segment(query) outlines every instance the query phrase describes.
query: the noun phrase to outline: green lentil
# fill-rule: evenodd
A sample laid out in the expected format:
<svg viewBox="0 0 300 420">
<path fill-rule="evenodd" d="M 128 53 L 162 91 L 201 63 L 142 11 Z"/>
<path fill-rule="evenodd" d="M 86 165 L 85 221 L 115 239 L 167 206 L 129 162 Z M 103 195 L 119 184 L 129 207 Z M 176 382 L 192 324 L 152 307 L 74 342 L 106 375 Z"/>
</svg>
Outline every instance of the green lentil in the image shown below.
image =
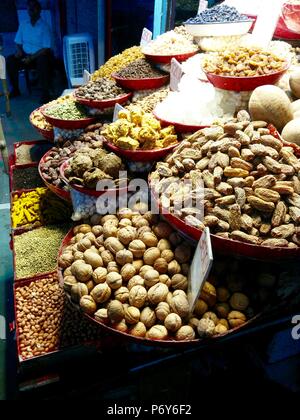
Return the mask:
<svg viewBox="0 0 300 420">
<path fill-rule="evenodd" d="M 78 120 L 87 118 L 87 114 L 85 110 L 84 106 L 71 100 L 67 100 L 65 101 L 57 104 L 50 107 L 45 110 L 45 113 L 51 117 L 64 120 Z"/>
<path fill-rule="evenodd" d="M 63 225 L 61 226 L 56 226 L 44 227 L 33 230 L 14 237 L 14 244 L 16 267 L 16 278 L 19 279 L 38 275 L 54 271 L 57 266 L 57 258 L 59 249 L 64 238 L 70 228 L 70 225 Z"/>
</svg>

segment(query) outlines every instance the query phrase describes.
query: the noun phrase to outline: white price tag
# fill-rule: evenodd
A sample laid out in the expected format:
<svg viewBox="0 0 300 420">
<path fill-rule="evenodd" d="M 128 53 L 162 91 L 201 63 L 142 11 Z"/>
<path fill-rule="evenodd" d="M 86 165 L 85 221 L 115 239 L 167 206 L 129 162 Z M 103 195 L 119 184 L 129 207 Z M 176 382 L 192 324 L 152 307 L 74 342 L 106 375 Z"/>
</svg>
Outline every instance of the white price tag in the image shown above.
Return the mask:
<svg viewBox="0 0 300 420">
<path fill-rule="evenodd" d="M 189 275 L 189 282 L 188 297 L 190 308 L 190 312 L 192 313 L 194 309 L 196 303 L 200 295 L 203 286 L 210 272 L 212 265 L 213 261 L 213 257 L 210 236 L 210 232 L 208 227 L 206 227 L 203 232 L 199 241 L 193 260 L 190 270 Z"/>
<path fill-rule="evenodd" d="M 146 28 L 144 28 L 142 34 L 140 44 L 141 48 L 142 47 L 146 46 L 152 39 L 152 35 L 153 35 L 151 31 Z"/>
<path fill-rule="evenodd" d="M 178 90 L 178 86 L 183 74 L 183 71 L 181 66 L 179 62 L 174 58 L 173 57 L 171 61 L 170 80 L 170 87 L 172 91 L 176 91 Z"/>
<path fill-rule="evenodd" d="M 114 122 L 118 119 L 118 115 L 120 111 L 124 110 L 126 109 L 119 104 L 116 104 L 114 110 L 113 118 L 113 122 Z"/>
<path fill-rule="evenodd" d="M 86 70 L 84 70 L 83 77 L 83 84 L 86 85 L 91 79 L 91 74 Z"/>
<path fill-rule="evenodd" d="M 208 5 L 208 1 L 204 0 L 200 0 L 199 2 L 198 13 L 199 14 L 206 9 Z"/>
<path fill-rule="evenodd" d="M 263 48 L 267 48 L 272 38 L 275 31 L 284 1 L 285 0 L 273 0 L 272 2 L 266 1 L 267 2 L 262 2 L 259 8 L 255 25 L 252 33 L 252 37 L 255 41 L 255 45 L 258 45 Z"/>
</svg>

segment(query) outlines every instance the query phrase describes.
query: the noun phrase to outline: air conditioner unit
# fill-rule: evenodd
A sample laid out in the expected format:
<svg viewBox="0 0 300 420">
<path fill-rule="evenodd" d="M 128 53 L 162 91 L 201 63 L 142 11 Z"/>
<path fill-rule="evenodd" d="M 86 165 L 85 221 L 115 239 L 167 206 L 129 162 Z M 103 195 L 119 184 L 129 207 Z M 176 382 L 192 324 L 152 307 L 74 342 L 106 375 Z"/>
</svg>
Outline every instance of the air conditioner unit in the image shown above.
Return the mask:
<svg viewBox="0 0 300 420">
<path fill-rule="evenodd" d="M 63 47 L 64 62 L 68 80 L 69 87 L 75 87 L 83 84 L 84 69 L 91 73 L 95 72 L 95 57 L 94 53 L 93 40 L 91 35 L 83 33 L 84 34 L 77 34 L 66 36 L 64 38 L 64 49 Z"/>
</svg>

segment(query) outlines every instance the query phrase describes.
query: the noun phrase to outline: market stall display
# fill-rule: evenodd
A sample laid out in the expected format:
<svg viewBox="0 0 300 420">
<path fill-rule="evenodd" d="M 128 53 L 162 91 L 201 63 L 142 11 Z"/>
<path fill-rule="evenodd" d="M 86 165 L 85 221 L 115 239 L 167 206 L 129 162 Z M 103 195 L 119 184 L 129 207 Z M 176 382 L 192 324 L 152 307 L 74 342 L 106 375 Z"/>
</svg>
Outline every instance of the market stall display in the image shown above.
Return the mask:
<svg viewBox="0 0 300 420">
<path fill-rule="evenodd" d="M 41 111 L 46 120 L 55 127 L 66 129 L 77 129 L 84 128 L 96 121 L 95 118 L 89 116 L 85 109 L 83 105 L 77 103 L 73 100 L 68 100 L 57 104 L 45 106 Z"/>
<path fill-rule="evenodd" d="M 47 122 L 40 109 L 38 109 L 33 111 L 30 115 L 29 119 L 31 123 L 42 136 L 47 139 L 51 141 L 53 141 L 54 137 L 54 134 L 52 125 Z"/>
<path fill-rule="evenodd" d="M 37 187 L 43 187 L 43 182 L 39 174 L 38 168 L 36 164 L 27 164 L 25 165 L 19 165 L 11 167 L 12 177 L 12 190 L 17 191 L 27 189 L 33 189 Z"/>
</svg>

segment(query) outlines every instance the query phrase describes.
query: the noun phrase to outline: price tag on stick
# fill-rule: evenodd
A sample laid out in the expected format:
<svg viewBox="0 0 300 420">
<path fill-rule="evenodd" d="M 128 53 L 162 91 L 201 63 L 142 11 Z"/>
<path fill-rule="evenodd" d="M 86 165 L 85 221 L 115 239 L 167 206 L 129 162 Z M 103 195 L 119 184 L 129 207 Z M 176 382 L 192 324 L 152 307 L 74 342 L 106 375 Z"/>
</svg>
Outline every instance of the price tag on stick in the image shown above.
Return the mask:
<svg viewBox="0 0 300 420">
<path fill-rule="evenodd" d="M 144 28 L 142 34 L 140 44 L 141 48 L 142 47 L 146 46 L 152 39 L 152 35 L 153 35 L 151 31 L 146 28 Z"/>
<path fill-rule="evenodd" d="M 198 15 L 207 8 L 208 4 L 208 1 L 204 0 L 200 0 L 199 3 L 198 11 Z"/>
<path fill-rule="evenodd" d="M 182 77 L 183 73 L 182 67 L 178 61 L 174 58 L 173 57 L 171 61 L 170 80 L 170 87 L 172 91 L 176 91 L 178 90 L 178 86 Z"/>
<path fill-rule="evenodd" d="M 203 232 L 199 241 L 193 260 L 190 270 L 189 277 L 189 282 L 188 297 L 190 308 L 190 312 L 192 313 L 201 293 L 202 288 L 210 272 L 212 265 L 213 261 L 213 257 L 210 236 L 210 232 L 208 227 L 206 227 Z"/>
<path fill-rule="evenodd" d="M 84 70 L 83 77 L 83 84 L 86 85 L 91 79 L 91 74 L 86 70 Z"/>
<path fill-rule="evenodd" d="M 125 112 L 125 108 L 120 105 L 121 104 L 116 104 L 114 110 L 113 118 L 113 122 L 114 122 L 118 119 L 118 115 L 120 111 L 124 110 Z"/>
</svg>

